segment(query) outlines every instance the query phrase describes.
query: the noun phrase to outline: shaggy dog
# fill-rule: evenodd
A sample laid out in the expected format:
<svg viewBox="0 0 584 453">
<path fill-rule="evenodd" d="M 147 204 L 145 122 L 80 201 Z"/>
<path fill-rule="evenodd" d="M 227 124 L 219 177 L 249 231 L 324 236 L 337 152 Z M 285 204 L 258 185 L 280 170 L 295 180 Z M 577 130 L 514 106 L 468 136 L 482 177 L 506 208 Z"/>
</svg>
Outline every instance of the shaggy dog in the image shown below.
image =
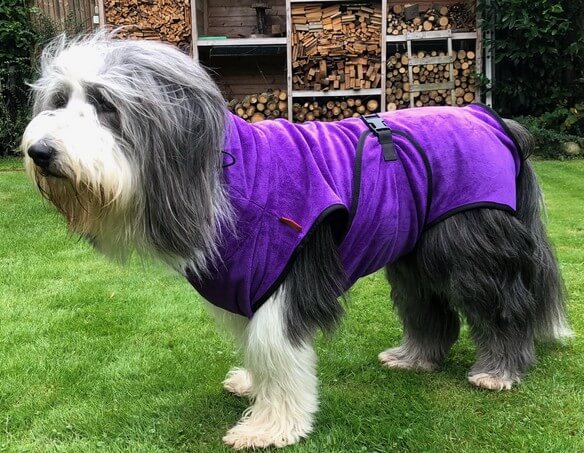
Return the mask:
<svg viewBox="0 0 584 453">
<path fill-rule="evenodd" d="M 526 160 L 531 140 L 525 130 L 512 121 L 504 122 L 483 107 L 410 109 L 370 119 L 368 125 L 356 118 L 332 124 L 293 125 L 283 120 L 250 125 L 229 115 L 217 86 L 197 63 L 174 48 L 159 43 L 115 40 L 102 34 L 73 41 L 58 40 L 43 52 L 41 77 L 34 83 L 34 116 L 21 141 L 27 171 L 42 193 L 63 214 L 69 228 L 107 256 L 122 259 L 133 251 L 158 258 L 186 277 L 210 303 L 211 311 L 233 331 L 243 351 L 245 368 L 232 368 L 224 382 L 224 388 L 253 402 L 223 440 L 234 448 L 284 446 L 297 442 L 311 432 L 318 403 L 314 336 L 319 329 L 332 330 L 344 311 L 338 297 L 359 277 L 385 266 L 397 312 L 405 327 L 403 344 L 379 353 L 379 361 L 388 368 L 433 370 L 440 366 L 459 334 L 461 317 L 468 322 L 478 355 L 467 377 L 472 385 L 489 389 L 510 389 L 534 361 L 534 340 L 567 335 L 562 280 L 540 217 L 541 196 L 533 169 Z"/>
</svg>

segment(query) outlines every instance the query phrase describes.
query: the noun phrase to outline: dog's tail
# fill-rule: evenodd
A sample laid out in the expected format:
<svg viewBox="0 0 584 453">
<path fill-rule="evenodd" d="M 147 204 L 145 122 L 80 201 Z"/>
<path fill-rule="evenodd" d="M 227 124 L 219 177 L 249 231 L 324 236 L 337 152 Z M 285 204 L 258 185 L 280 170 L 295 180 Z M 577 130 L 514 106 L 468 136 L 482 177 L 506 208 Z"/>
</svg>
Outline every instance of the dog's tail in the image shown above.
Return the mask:
<svg viewBox="0 0 584 453">
<path fill-rule="evenodd" d="M 539 340 L 559 340 L 573 335 L 566 318 L 565 305 L 565 288 L 554 251 L 546 232 L 542 216 L 543 206 L 543 196 L 535 173 L 531 164 L 527 159 L 534 146 L 533 136 L 522 126 L 513 120 L 504 120 L 520 148 L 519 152 L 524 162 L 517 181 L 517 217 L 528 229 L 532 236 L 535 246 L 534 250 L 536 266 L 535 272 L 530 281 L 530 289 L 536 303 L 537 310 L 536 317 L 536 335 Z"/>
</svg>

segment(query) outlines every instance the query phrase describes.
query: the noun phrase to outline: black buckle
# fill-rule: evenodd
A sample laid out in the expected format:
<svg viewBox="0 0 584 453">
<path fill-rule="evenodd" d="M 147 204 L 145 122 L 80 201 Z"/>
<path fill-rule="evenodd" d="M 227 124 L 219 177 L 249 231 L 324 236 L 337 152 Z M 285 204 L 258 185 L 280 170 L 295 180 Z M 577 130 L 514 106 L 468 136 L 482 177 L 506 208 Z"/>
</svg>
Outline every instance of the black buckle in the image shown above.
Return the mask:
<svg viewBox="0 0 584 453">
<path fill-rule="evenodd" d="M 392 161 L 397 160 L 397 158 L 390 128 L 378 114 L 370 114 L 368 115 L 363 115 L 361 118 L 377 138 L 382 148 L 385 161 Z"/>
</svg>

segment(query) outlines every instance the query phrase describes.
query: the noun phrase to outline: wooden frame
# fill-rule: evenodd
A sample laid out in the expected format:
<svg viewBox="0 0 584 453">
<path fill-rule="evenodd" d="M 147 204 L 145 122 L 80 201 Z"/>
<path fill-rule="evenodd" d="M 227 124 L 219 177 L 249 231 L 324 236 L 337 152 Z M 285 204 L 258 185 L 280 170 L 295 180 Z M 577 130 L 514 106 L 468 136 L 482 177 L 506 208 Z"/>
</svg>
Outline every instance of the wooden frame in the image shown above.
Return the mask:
<svg viewBox="0 0 584 453">
<path fill-rule="evenodd" d="M 379 96 L 380 100 L 380 111 L 386 111 L 386 86 L 387 82 L 386 71 L 387 66 L 386 61 L 387 46 L 386 41 L 387 5 L 387 0 L 369 0 L 373 3 L 381 4 L 382 14 L 380 39 L 381 53 L 380 57 L 381 67 L 381 81 L 379 88 L 367 89 L 332 90 L 328 91 L 300 90 L 294 90 L 292 84 L 292 69 L 291 60 L 292 56 L 291 39 L 292 28 L 291 5 L 299 3 L 350 3 L 351 0 L 344 1 L 340 0 L 286 0 L 287 32 L 287 69 L 288 91 L 288 116 L 289 120 L 293 121 L 293 110 L 294 98 L 308 98 L 317 97 L 321 98 L 334 97 Z"/>
<path fill-rule="evenodd" d="M 105 27 L 106 23 L 105 17 L 105 13 L 104 0 L 97 0 L 99 15 L 100 24 L 100 28 L 101 28 Z"/>
<path fill-rule="evenodd" d="M 291 44 L 292 30 L 291 5 L 295 3 L 348 3 L 357 0 L 290 0 L 285 1 L 286 38 L 255 38 L 239 39 L 199 40 L 198 12 L 202 10 L 203 18 L 202 23 L 203 33 L 207 35 L 209 28 L 209 0 L 190 0 L 191 12 L 191 27 L 192 55 L 194 59 L 199 59 L 199 47 L 206 48 L 224 46 L 260 46 L 267 45 L 286 46 L 286 85 L 288 97 L 288 116 L 291 120 L 294 98 L 320 97 L 379 96 L 381 104 L 380 111 L 387 111 L 387 77 L 388 43 L 403 43 L 407 45 L 412 40 L 437 39 L 448 39 L 450 52 L 452 48 L 452 40 L 474 40 L 476 60 L 475 71 L 479 73 L 485 72 L 486 76 L 492 79 L 492 56 L 487 48 L 483 49 L 482 31 L 478 27 L 476 32 L 453 32 L 447 31 L 417 32 L 406 35 L 387 35 L 387 21 L 389 4 L 388 0 L 370 0 L 375 3 L 381 2 L 382 11 L 381 36 L 381 79 L 380 88 L 355 90 L 305 91 L 292 89 L 292 48 Z M 105 26 L 105 15 L 104 0 L 96 0 L 99 12 L 100 26 Z M 423 62 L 413 58 L 408 70 L 411 74 L 411 64 L 446 63 L 443 59 L 432 58 Z M 492 103 L 491 95 L 487 93 L 487 105 Z M 450 71 L 450 78 L 449 87 L 453 80 L 453 71 Z M 483 61 L 483 50 L 485 51 L 486 62 Z M 476 97 L 480 96 L 477 86 Z M 411 82 L 413 76 L 409 73 Z"/>
</svg>

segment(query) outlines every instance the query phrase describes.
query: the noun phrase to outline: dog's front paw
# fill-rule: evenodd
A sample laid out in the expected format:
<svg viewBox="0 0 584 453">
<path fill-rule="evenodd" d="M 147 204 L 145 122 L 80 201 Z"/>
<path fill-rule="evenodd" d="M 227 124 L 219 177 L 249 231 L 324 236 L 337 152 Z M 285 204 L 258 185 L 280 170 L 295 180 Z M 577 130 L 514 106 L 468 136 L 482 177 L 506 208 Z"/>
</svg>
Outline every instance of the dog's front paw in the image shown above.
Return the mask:
<svg viewBox="0 0 584 453">
<path fill-rule="evenodd" d="M 243 368 L 232 368 L 227 374 L 225 379 L 223 382 L 223 386 L 225 390 L 238 396 L 242 397 L 250 395 L 252 386 L 252 378 L 250 372 Z"/>
<path fill-rule="evenodd" d="M 510 377 L 506 376 L 500 376 L 495 374 L 487 373 L 482 373 L 470 374 L 468 377 L 469 382 L 473 385 L 477 387 L 492 390 L 510 390 L 515 382 L 519 382 L 518 378 L 514 379 Z"/>
<path fill-rule="evenodd" d="M 228 431 L 223 440 L 227 445 L 236 449 L 245 449 L 264 448 L 272 446 L 279 447 L 283 447 L 297 443 L 303 438 L 308 436 L 312 430 L 312 418 L 304 420 L 281 420 L 277 418 L 282 414 L 273 413 L 269 418 L 267 413 L 260 417 L 255 417 L 252 413 L 241 419 L 238 424 Z"/>
<path fill-rule="evenodd" d="M 439 365 L 429 361 L 412 355 L 402 347 L 397 347 L 395 348 L 391 348 L 379 353 L 378 358 L 383 367 L 390 368 L 394 368 L 415 370 L 428 371 L 435 371 Z"/>
</svg>

